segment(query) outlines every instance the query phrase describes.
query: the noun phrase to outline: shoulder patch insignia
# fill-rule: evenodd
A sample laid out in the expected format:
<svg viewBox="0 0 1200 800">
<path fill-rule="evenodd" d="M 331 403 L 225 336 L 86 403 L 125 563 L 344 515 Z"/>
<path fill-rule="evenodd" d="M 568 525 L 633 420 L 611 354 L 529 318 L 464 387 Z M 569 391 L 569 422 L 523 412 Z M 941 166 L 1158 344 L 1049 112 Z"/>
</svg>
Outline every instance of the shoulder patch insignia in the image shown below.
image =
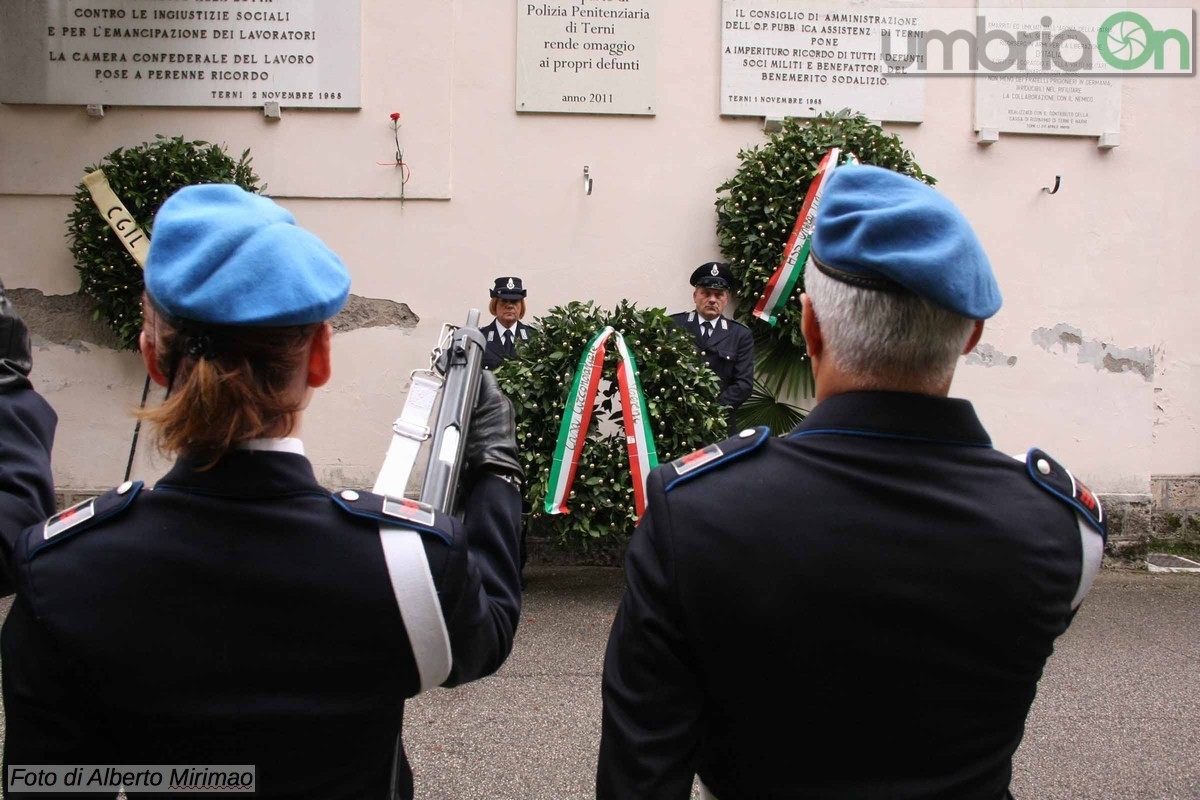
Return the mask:
<svg viewBox="0 0 1200 800">
<path fill-rule="evenodd" d="M 113 517 L 126 509 L 139 494 L 144 485 L 142 481 L 128 481 L 100 496 L 85 500 L 59 512 L 45 521 L 42 528 L 40 541 L 31 543 L 30 557 L 51 544 L 55 544 Z"/>
<path fill-rule="evenodd" d="M 724 453 L 719 444 L 712 444 L 670 463 L 678 476 L 683 476 L 721 457 Z"/>
<path fill-rule="evenodd" d="M 1028 474 L 1039 486 L 1073 507 L 1081 517 L 1102 535 L 1106 537 L 1106 521 L 1102 506 L 1099 500 L 1091 490 L 1075 478 L 1069 470 L 1039 448 L 1033 448 L 1028 451 L 1025 460 Z"/>
<path fill-rule="evenodd" d="M 96 498 L 89 498 L 62 511 L 46 520 L 43 530 L 43 540 L 48 540 L 94 517 L 95 511 Z"/>
<path fill-rule="evenodd" d="M 405 498 L 396 498 L 384 495 L 382 510 L 384 514 L 404 521 L 426 526 L 433 526 L 435 521 L 435 514 L 432 506 L 418 501 Z"/>
<path fill-rule="evenodd" d="M 764 426 L 749 428 L 722 442 L 707 446 L 671 462 L 667 467 L 674 471 L 674 476 L 668 473 L 665 477 L 664 491 L 669 491 L 680 483 L 731 461 L 758 448 L 770 435 L 770 429 Z"/>
<path fill-rule="evenodd" d="M 450 544 L 452 537 L 438 526 L 436 510 L 431 506 L 416 500 L 354 490 L 342 490 L 329 494 L 335 504 L 351 515 L 371 519 L 384 524 L 409 528 L 422 532 L 432 533 Z"/>
</svg>

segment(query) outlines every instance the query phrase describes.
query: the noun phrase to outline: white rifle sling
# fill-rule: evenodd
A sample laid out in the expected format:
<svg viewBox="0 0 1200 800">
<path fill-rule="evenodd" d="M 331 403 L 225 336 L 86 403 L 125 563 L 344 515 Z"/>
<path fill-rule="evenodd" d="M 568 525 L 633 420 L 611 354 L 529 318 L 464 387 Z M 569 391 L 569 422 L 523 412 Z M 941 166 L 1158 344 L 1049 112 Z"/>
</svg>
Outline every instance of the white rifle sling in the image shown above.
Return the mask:
<svg viewBox="0 0 1200 800">
<path fill-rule="evenodd" d="M 450 641 L 420 533 L 413 530 L 384 523 L 379 526 L 380 538 L 391 583 L 419 673 L 421 692 L 437 686 L 448 677 L 452 663 Z M 373 491 L 378 494 L 402 497 L 422 443 L 429 436 L 428 421 L 441 384 L 438 380 L 415 374 L 402 414 L 393 426 L 393 437 Z"/>
<path fill-rule="evenodd" d="M 1071 603 L 1072 610 L 1077 609 L 1080 605 L 1088 592 L 1100 568 L 1102 562 L 1104 546 L 1104 540 L 1100 533 L 1077 512 L 1076 517 L 1082 545 L 1082 557 L 1081 574 L 1076 593 Z"/>
</svg>

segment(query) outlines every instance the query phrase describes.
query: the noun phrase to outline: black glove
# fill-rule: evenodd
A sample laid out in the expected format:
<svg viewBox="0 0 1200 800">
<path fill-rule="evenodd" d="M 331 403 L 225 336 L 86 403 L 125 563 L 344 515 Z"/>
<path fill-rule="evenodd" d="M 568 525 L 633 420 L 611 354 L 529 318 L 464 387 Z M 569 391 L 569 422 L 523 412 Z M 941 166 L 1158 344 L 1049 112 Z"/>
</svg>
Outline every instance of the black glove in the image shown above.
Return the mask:
<svg viewBox="0 0 1200 800">
<path fill-rule="evenodd" d="M 31 388 L 28 378 L 32 365 L 28 330 L 25 324 L 16 314 L 5 294 L 2 281 L 0 284 L 0 392 Z"/>
<path fill-rule="evenodd" d="M 477 479 L 486 471 L 508 479 L 525 480 L 518 454 L 515 437 L 515 418 L 511 403 L 501 391 L 491 371 L 482 371 L 478 398 L 471 420 L 465 447 L 465 464 L 467 473 L 471 479 Z"/>
</svg>

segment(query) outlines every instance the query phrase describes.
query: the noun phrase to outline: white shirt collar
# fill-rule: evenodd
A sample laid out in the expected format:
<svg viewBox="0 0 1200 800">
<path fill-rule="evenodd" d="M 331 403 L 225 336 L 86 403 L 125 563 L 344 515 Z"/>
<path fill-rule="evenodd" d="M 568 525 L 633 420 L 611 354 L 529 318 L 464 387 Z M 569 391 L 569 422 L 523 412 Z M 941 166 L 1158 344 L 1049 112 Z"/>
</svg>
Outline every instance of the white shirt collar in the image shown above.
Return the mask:
<svg viewBox="0 0 1200 800">
<path fill-rule="evenodd" d="M 497 319 L 496 321 L 497 329 L 502 335 L 504 331 L 512 332 L 514 340 L 516 338 L 517 326 L 515 322 L 512 327 L 507 327 Z"/>
<path fill-rule="evenodd" d="M 295 437 L 285 437 L 281 438 L 258 438 L 244 441 L 237 444 L 236 449 L 256 451 L 283 452 L 291 453 L 303 456 L 305 453 L 302 441 Z"/>
</svg>

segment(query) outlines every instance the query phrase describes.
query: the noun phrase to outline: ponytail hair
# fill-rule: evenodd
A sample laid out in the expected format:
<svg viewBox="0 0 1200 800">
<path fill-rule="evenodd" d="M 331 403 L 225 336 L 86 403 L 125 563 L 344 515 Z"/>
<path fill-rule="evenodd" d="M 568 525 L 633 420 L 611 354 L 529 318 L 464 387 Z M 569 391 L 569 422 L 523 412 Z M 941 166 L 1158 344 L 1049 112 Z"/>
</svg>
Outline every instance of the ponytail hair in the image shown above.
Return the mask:
<svg viewBox="0 0 1200 800">
<path fill-rule="evenodd" d="M 286 436 L 295 428 L 297 414 L 306 402 L 299 376 L 305 364 L 311 339 L 324 323 L 279 327 L 243 327 L 204 325 L 171 319 L 147 301 L 145 334 L 155 343 L 158 368 L 168 379 L 168 397 L 160 407 L 135 411 L 137 418 L 156 425 L 155 442 L 160 451 L 170 455 L 186 455 L 202 462 L 201 470 L 210 469 L 223 455 L 242 441 L 269 436 Z"/>
</svg>

